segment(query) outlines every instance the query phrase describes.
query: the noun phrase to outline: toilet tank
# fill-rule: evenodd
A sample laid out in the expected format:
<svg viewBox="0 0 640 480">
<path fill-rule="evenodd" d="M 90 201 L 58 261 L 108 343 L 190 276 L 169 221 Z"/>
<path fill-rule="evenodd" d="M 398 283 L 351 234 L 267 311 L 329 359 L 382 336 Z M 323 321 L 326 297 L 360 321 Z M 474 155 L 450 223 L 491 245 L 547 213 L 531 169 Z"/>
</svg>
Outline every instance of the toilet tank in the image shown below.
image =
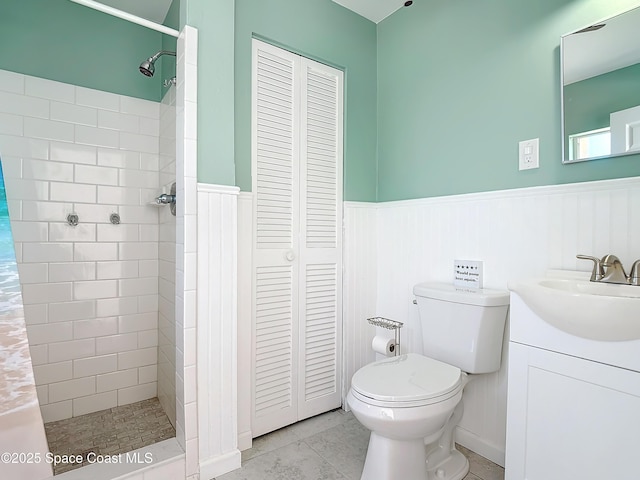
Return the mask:
<svg viewBox="0 0 640 480">
<path fill-rule="evenodd" d="M 420 321 L 422 326 L 424 355 L 455 366 L 468 373 L 476 374 L 494 372 L 500 369 L 503 338 L 509 303 L 509 291 L 486 289 L 475 290 L 443 283 L 425 282 L 415 285 L 413 291 L 418 305 Z"/>
</svg>

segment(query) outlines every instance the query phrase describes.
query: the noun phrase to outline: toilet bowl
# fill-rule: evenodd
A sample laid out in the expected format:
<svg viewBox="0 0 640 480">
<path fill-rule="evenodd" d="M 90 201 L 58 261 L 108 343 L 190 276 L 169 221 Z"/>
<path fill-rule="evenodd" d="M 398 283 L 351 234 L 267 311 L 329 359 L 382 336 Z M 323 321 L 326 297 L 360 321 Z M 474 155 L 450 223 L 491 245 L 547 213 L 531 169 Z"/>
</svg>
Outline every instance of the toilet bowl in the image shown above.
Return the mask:
<svg viewBox="0 0 640 480">
<path fill-rule="evenodd" d="M 456 367 L 416 354 L 408 354 L 372 363 L 362 368 L 353 376 L 351 388 L 347 396 L 347 401 L 354 415 L 361 424 L 372 431 L 361 480 L 423 480 L 437 477 L 433 465 L 428 464 L 426 444 L 432 444 L 442 437 L 456 407 L 460 403 L 466 375 Z M 466 474 L 469 468 L 467 463 L 462 473 Z"/>
<path fill-rule="evenodd" d="M 462 480 L 470 470 L 468 460 L 455 448 L 454 431 L 463 414 L 462 392 L 472 375 L 499 371 L 504 331 L 509 303 L 509 293 L 501 290 L 462 288 L 444 283 L 426 282 L 413 287 L 423 332 L 423 355 L 411 353 L 378 361 L 362 367 L 354 374 L 346 400 L 357 420 L 372 432 L 361 480 Z"/>
</svg>

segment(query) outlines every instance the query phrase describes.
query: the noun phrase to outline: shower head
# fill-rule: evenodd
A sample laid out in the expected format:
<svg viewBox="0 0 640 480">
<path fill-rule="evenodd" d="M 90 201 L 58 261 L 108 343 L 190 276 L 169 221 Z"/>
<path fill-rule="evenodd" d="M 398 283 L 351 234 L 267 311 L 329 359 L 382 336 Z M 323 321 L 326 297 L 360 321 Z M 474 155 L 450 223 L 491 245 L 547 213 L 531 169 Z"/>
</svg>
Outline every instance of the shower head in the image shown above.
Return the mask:
<svg viewBox="0 0 640 480">
<path fill-rule="evenodd" d="M 141 63 L 139 70 L 142 74 L 146 76 L 151 77 L 154 75 L 155 67 L 154 68 L 154 63 L 151 58 L 150 58 Z"/>
<path fill-rule="evenodd" d="M 166 51 L 161 51 L 150 57 L 141 63 L 139 67 L 139 71 L 144 75 L 148 77 L 153 77 L 155 70 L 155 62 L 160 56 L 165 55 L 169 55 L 176 56 L 176 52 Z"/>
</svg>

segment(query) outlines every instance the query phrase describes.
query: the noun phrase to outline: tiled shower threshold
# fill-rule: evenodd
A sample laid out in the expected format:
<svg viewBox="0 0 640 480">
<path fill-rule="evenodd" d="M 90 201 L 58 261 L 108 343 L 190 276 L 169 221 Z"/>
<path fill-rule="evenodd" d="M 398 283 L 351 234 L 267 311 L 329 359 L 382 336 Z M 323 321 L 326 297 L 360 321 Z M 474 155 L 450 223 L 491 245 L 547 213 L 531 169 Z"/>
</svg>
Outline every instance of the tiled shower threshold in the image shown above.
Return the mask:
<svg viewBox="0 0 640 480">
<path fill-rule="evenodd" d="M 53 480 L 133 480 L 140 480 L 147 479 L 147 472 L 154 471 L 152 478 L 173 479 L 184 479 L 184 470 L 185 454 L 175 438 L 171 438 L 128 453 L 133 458 L 144 458 L 149 455 L 153 459 L 151 463 L 132 461 L 127 461 L 125 453 L 122 457 L 122 461 L 118 463 L 95 463 L 54 476 Z"/>
</svg>

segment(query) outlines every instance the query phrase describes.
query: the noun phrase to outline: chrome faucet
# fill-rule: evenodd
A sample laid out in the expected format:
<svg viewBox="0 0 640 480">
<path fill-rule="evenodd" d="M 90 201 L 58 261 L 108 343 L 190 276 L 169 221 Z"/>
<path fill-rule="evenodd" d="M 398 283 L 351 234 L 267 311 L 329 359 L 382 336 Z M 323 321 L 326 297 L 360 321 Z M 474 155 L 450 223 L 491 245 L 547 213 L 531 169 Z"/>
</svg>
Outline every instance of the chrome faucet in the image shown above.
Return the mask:
<svg viewBox="0 0 640 480">
<path fill-rule="evenodd" d="M 158 205 L 167 204 L 171 204 L 176 202 L 176 195 L 173 195 L 164 193 L 160 195 L 155 199 L 155 200 Z"/>
<path fill-rule="evenodd" d="M 627 275 L 619 258 L 611 254 L 607 254 L 601 260 L 596 257 L 581 255 L 577 255 L 578 259 L 590 260 L 594 262 L 593 270 L 589 281 L 596 282 L 632 285 L 640 286 L 640 260 L 638 260 L 632 265 L 630 274 Z"/>
<path fill-rule="evenodd" d="M 640 260 L 636 260 L 632 265 L 628 279 L 630 284 L 636 286 L 640 286 Z"/>
<path fill-rule="evenodd" d="M 605 274 L 601 281 L 601 282 L 605 283 L 628 284 L 629 282 L 621 262 L 615 255 L 610 254 L 603 257 L 601 261 L 604 268 L 605 266 Z"/>
</svg>

